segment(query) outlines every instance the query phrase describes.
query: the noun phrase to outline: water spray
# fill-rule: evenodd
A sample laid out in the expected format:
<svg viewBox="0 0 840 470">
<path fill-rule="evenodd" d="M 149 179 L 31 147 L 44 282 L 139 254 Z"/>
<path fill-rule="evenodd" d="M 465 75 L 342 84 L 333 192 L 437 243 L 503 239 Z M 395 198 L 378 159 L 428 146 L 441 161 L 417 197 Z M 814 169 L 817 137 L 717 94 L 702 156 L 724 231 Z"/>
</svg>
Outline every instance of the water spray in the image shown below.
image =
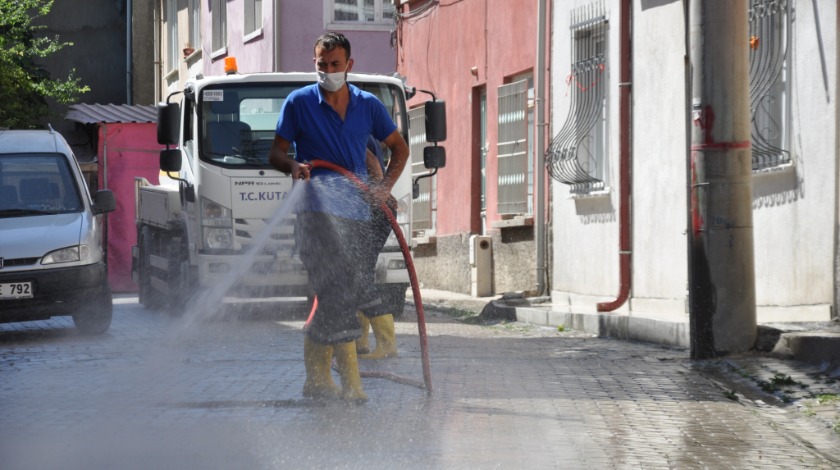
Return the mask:
<svg viewBox="0 0 840 470">
<path fill-rule="evenodd" d="M 404 384 L 416 386 L 425 390 L 428 394 L 432 394 L 432 388 L 424 310 L 418 282 L 408 245 L 396 219 L 386 203 L 382 202 L 380 206 L 382 211 L 386 216 L 399 243 L 406 265 L 408 272 L 417 314 L 418 331 L 420 342 L 423 376 L 423 382 L 418 381 L 387 372 L 375 371 L 359 371 L 362 377 L 382 378 Z M 368 186 L 349 170 L 334 164 L 321 160 L 313 160 L 310 167 L 328 169 L 336 172 L 346 177 L 366 193 L 370 192 Z M 315 297 L 307 324 L 311 319 L 317 309 L 317 297 Z"/>
</svg>

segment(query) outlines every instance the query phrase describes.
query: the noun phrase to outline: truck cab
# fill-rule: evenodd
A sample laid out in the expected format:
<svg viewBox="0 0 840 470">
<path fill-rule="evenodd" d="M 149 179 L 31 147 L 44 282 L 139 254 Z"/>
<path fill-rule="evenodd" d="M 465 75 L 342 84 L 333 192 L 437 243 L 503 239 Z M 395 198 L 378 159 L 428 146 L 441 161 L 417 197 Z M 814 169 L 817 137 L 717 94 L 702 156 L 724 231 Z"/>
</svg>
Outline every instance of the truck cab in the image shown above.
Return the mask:
<svg viewBox="0 0 840 470">
<path fill-rule="evenodd" d="M 139 285 L 140 303 L 151 308 L 182 308 L 191 294 L 200 289 L 224 289 L 227 297 L 309 297 L 306 272 L 296 253 L 293 234 L 294 214 L 282 214 L 283 204 L 292 189 L 292 178 L 269 166 L 268 157 L 281 107 L 286 97 L 295 89 L 317 82 L 315 73 L 265 73 L 242 75 L 236 74 L 198 79 L 188 83 L 178 101 L 159 106 L 158 141 L 168 147 L 161 152 L 161 177 L 158 185 L 136 177 L 137 243 L 132 252 L 133 278 Z M 392 233 L 377 262 L 376 283 L 389 307 L 398 315 L 403 311 L 409 276 L 396 236 Z M 405 83 L 399 79 L 381 75 L 349 74 L 348 82 L 377 96 L 391 113 L 391 117 L 408 143 L 409 137 Z M 403 234 L 410 234 L 412 186 L 410 171 L 405 171 L 391 192 L 398 203 L 396 219 Z M 388 150 L 384 149 L 386 163 L 389 157 Z"/>
</svg>

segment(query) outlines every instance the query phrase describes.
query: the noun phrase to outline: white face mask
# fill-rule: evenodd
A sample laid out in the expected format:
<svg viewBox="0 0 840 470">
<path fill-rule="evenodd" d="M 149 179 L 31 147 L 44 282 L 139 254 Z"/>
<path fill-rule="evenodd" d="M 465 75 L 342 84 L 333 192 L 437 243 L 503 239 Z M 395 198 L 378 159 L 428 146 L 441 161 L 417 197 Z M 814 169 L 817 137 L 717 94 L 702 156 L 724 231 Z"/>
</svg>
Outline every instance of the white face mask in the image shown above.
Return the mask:
<svg viewBox="0 0 840 470">
<path fill-rule="evenodd" d="M 321 87 L 330 92 L 338 91 L 344 84 L 346 71 L 344 72 L 326 73 L 318 70 L 318 82 Z"/>
</svg>

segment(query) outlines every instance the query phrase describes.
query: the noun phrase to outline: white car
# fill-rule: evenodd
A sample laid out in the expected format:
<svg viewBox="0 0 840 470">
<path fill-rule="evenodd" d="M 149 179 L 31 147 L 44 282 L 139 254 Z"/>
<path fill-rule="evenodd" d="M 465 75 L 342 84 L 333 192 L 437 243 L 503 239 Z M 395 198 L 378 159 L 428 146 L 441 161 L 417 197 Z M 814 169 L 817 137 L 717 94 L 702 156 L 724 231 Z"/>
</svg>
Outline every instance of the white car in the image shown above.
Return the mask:
<svg viewBox="0 0 840 470">
<path fill-rule="evenodd" d="M 50 130 L 0 130 L 0 323 L 47 319 L 54 316 L 71 315 L 78 330 L 85 334 L 101 334 L 110 327 L 112 315 L 112 298 L 107 275 L 106 250 L 103 244 L 103 214 L 115 210 L 116 202 L 111 190 L 99 190 L 91 197 L 84 176 L 69 145 L 59 133 Z"/>
</svg>

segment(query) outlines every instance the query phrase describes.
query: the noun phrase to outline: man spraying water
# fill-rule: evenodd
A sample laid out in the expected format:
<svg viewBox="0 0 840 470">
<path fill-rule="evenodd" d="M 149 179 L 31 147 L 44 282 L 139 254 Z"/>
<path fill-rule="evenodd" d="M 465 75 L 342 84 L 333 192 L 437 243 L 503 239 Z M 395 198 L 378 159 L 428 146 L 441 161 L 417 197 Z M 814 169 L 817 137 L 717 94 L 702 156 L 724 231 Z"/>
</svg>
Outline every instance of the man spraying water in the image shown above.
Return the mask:
<svg viewBox="0 0 840 470">
<path fill-rule="evenodd" d="M 355 342 L 362 335 L 356 311 L 361 310 L 375 318 L 381 317 L 382 304 L 365 273 L 370 248 L 371 216 L 368 197 L 376 204 L 384 203 L 405 166 L 409 155 L 408 146 L 382 103 L 375 96 L 345 82 L 352 68 L 351 47 L 347 38 L 338 33 L 326 33 L 316 40 L 314 50 L 319 83 L 296 90 L 288 96 L 281 110 L 269 159 L 274 168 L 308 182 L 304 200 L 298 210 L 295 237 L 301 259 L 309 275 L 310 284 L 318 295 L 318 311 L 306 330 L 304 342 L 304 358 L 306 377 L 303 393 L 305 397 L 325 399 L 340 398 L 355 402 L 365 402 L 367 397 L 361 386 Z M 321 160 L 340 166 L 367 182 L 366 145 L 370 135 L 383 143 L 391 150 L 391 158 L 382 180 L 370 186 L 370 195 L 364 195 L 348 178 L 329 170 L 310 167 L 303 162 Z M 342 385 L 340 389 L 332 380 L 330 369 L 333 354 L 336 358 Z M 296 152 L 294 160 L 287 155 L 293 142 Z"/>
</svg>

